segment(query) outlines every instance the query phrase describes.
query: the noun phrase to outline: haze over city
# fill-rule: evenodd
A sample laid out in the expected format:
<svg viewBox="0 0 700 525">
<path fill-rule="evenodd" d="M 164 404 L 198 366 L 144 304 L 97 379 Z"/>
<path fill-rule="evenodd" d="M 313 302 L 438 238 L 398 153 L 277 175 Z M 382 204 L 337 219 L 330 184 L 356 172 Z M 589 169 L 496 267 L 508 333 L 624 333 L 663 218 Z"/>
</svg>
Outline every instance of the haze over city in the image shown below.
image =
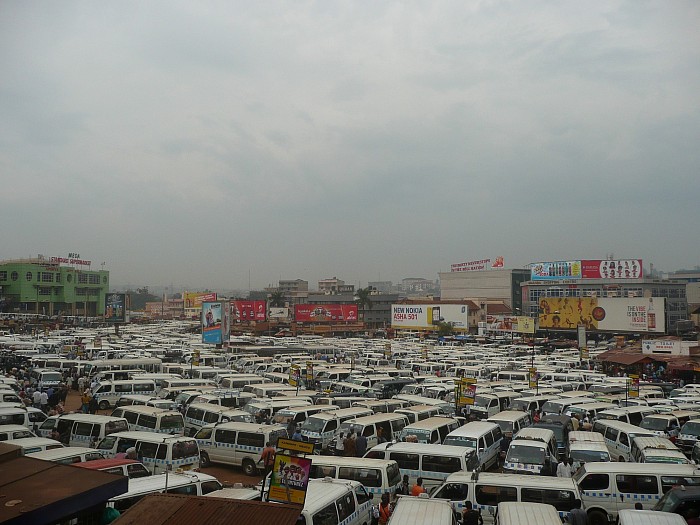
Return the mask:
<svg viewBox="0 0 700 525">
<path fill-rule="evenodd" d="M 691 1 L 554 3 L 548 2 L 187 2 L 49 3 L 29 0 L 0 3 L 0 223 L 0 259 L 78 254 L 99 269 L 104 261 L 112 286 L 130 283 L 195 288 L 262 288 L 283 279 L 317 280 L 336 276 L 350 284 L 415 277 L 434 279 L 454 263 L 503 256 L 507 268 L 538 261 L 586 258 L 640 258 L 667 272 L 700 264 L 697 225 L 700 219 L 700 4 Z"/>
</svg>

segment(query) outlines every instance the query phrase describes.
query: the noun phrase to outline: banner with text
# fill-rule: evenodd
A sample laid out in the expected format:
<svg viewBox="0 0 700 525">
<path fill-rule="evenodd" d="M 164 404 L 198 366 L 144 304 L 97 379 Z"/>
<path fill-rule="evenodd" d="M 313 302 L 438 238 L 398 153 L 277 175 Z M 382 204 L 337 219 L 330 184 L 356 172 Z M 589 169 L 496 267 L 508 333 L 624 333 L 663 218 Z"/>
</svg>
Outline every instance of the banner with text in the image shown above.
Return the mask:
<svg viewBox="0 0 700 525">
<path fill-rule="evenodd" d="M 302 304 L 294 306 L 294 317 L 296 322 L 305 322 L 309 323 L 326 322 L 358 322 L 358 306 L 355 304 Z"/>
<path fill-rule="evenodd" d="M 549 297 L 540 299 L 539 329 L 556 329 L 577 330 L 579 326 L 584 326 L 586 330 L 599 330 L 664 333 L 666 328 L 665 323 L 665 298 L 614 298 L 574 297 L 558 298 Z"/>
<path fill-rule="evenodd" d="M 504 260 L 503 256 L 499 256 L 492 259 L 486 259 L 470 261 L 453 264 L 451 264 L 451 272 L 480 271 L 494 269 L 500 269 L 504 267 Z"/>
<path fill-rule="evenodd" d="M 536 281 L 548 280 L 587 279 L 643 279 L 642 259 L 616 259 L 614 260 L 579 260 L 548 262 L 539 262 L 531 264 L 531 280 Z"/>
<path fill-rule="evenodd" d="M 266 321 L 266 300 L 233 300 L 231 303 L 234 321 Z"/>
<path fill-rule="evenodd" d="M 391 324 L 393 329 L 430 330 L 436 329 L 436 325 L 441 322 L 451 324 L 456 331 L 468 331 L 469 327 L 468 320 L 468 307 L 465 305 L 447 304 L 421 304 L 417 305 L 392 305 L 392 319 Z"/>
</svg>

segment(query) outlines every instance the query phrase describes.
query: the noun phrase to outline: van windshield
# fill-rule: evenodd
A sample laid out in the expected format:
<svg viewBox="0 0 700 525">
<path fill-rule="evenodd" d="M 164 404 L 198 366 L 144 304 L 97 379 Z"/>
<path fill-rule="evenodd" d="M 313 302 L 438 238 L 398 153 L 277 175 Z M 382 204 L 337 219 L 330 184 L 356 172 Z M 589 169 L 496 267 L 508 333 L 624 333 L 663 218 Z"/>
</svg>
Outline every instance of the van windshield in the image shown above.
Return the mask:
<svg viewBox="0 0 700 525">
<path fill-rule="evenodd" d="M 610 461 L 610 456 L 609 452 L 605 451 L 581 450 L 573 450 L 569 452 L 569 457 L 575 462 L 581 463 L 594 462 L 606 462 Z"/>
<path fill-rule="evenodd" d="M 513 443 L 508 451 L 506 462 L 517 463 L 542 465 L 544 464 L 545 456 L 545 449 L 538 447 Z"/>
<path fill-rule="evenodd" d="M 648 430 L 665 431 L 669 424 L 668 420 L 664 418 L 644 418 L 641 423 L 640 427 Z"/>
<path fill-rule="evenodd" d="M 324 419 L 316 418 L 312 416 L 307 419 L 302 425 L 302 430 L 310 432 L 314 432 L 318 433 L 322 432 L 325 425 L 328 420 Z"/>
<path fill-rule="evenodd" d="M 446 445 L 469 447 L 476 449 L 477 447 L 477 442 L 475 438 L 468 437 L 464 436 L 451 436 L 447 435 L 443 444 Z"/>
<path fill-rule="evenodd" d="M 515 400 L 511 405 L 510 409 L 514 410 L 518 410 L 528 412 L 531 401 L 523 400 Z"/>
<path fill-rule="evenodd" d="M 176 414 L 178 415 L 167 415 L 162 417 L 160 426 L 162 430 L 173 430 L 182 429 L 184 426 L 184 421 L 182 415 Z"/>
<path fill-rule="evenodd" d="M 59 382 L 63 380 L 63 377 L 61 373 L 57 372 L 44 372 L 41 376 L 41 380 L 44 381 L 57 381 Z"/>
<path fill-rule="evenodd" d="M 693 420 L 688 422 L 684 424 L 680 431 L 681 434 L 691 435 L 696 436 L 700 436 L 700 421 Z"/>
</svg>

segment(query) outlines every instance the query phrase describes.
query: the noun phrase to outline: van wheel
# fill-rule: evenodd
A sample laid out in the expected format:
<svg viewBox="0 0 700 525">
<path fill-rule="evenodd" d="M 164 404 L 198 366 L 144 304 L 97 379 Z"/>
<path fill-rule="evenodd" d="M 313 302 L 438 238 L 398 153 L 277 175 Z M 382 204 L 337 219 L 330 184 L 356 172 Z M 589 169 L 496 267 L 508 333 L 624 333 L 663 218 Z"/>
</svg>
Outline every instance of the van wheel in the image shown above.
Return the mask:
<svg viewBox="0 0 700 525">
<path fill-rule="evenodd" d="M 209 467 L 211 463 L 208 454 L 205 452 L 201 452 L 200 457 L 200 467 L 204 468 Z"/>
<path fill-rule="evenodd" d="M 109 409 L 110 405 L 108 401 L 104 400 L 102 401 L 100 401 L 98 407 L 101 410 L 105 410 Z"/>
<path fill-rule="evenodd" d="M 255 475 L 257 470 L 255 464 L 250 460 L 245 460 L 242 464 L 243 470 L 246 475 L 251 476 Z"/>
<path fill-rule="evenodd" d="M 608 525 L 608 519 L 607 514 L 603 511 L 595 509 L 597 510 L 592 510 L 588 512 L 588 525 Z"/>
</svg>

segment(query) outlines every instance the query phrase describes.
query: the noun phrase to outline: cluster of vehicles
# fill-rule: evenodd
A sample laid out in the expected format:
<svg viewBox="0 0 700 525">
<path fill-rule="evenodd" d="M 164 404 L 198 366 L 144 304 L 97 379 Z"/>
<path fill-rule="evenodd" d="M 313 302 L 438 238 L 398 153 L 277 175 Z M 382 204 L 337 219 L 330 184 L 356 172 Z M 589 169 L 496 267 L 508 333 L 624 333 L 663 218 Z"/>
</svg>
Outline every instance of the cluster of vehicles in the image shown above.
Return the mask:
<svg viewBox="0 0 700 525">
<path fill-rule="evenodd" d="M 398 498 L 394 516 L 407 515 L 405 523 L 431 506 L 431 523 L 451 523 L 469 503 L 480 511 L 485 522 L 518 523 L 507 504 L 531 505 L 541 524 L 554 515 L 561 523 L 580 502 L 591 524 L 597 525 L 620 519 L 640 501 L 644 507 L 682 513 L 700 506 L 686 500 L 675 506 L 668 501 L 678 488 L 700 487 L 700 385 L 687 385 L 683 388 L 643 383 L 633 398 L 626 378 L 607 377 L 579 361 L 577 352 L 560 351 L 550 356 L 533 347 L 472 345 L 427 347 L 413 341 L 308 340 L 287 348 L 243 346 L 230 353 L 214 352 L 180 334 L 178 348 L 144 344 L 141 356 L 124 355 L 120 346 L 104 350 L 112 359 L 70 360 L 38 354 L 31 362 L 42 373 L 74 367 L 98 382 L 93 391 L 101 410 L 111 415 L 68 414 L 46 417 L 7 401 L 0 402 L 0 440 L 20 444 L 27 456 L 129 475 L 130 491 L 109 503 L 122 511 L 149 492 L 162 491 L 165 473 L 171 472 L 167 492 L 230 497 L 232 492 L 198 469 L 214 464 L 234 466 L 251 476 L 262 474 L 260 458 L 265 445 L 296 434 L 314 446 L 308 495 L 302 516 L 306 523 L 370 523 L 372 507 L 384 493 L 394 498 L 406 476 L 411 486 L 421 479 L 429 498 Z M 455 385 L 463 377 L 473 378 L 478 386 L 472 405 L 456 405 Z M 349 435 L 364 436 L 368 445 L 364 457 L 346 457 L 339 446 Z M 552 476 L 558 463 L 571 459 L 573 477 Z M 262 490 L 236 491 L 235 497 L 259 498 Z M 539 378 L 533 389 L 528 369 L 535 365 Z M 10 380 L 0 382 L 0 393 L 13 393 Z M 133 448 L 136 458 L 123 457 Z M 179 358 L 168 363 L 168 354 Z"/>
</svg>

